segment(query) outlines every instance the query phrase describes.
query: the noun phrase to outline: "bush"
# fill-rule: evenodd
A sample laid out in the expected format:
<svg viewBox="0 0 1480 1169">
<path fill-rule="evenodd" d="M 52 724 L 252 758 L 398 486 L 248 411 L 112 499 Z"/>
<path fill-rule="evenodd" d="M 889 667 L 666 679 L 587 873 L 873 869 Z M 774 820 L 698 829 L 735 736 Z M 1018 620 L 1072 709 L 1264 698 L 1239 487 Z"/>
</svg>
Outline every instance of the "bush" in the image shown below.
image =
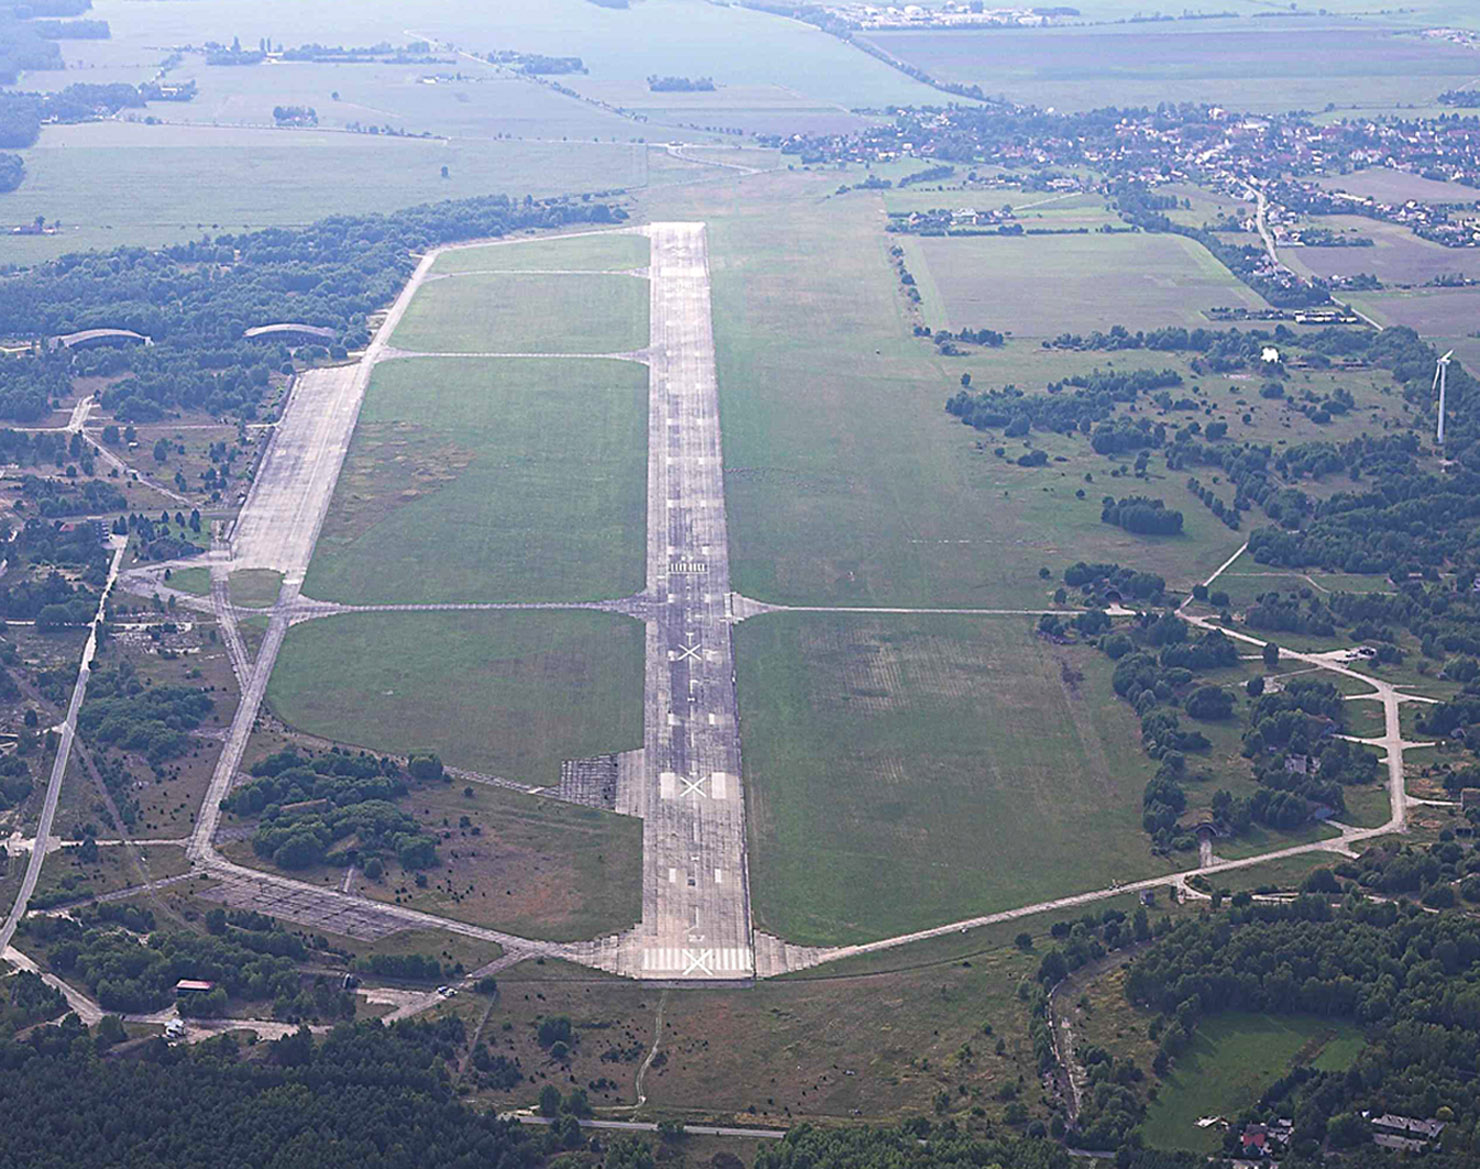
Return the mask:
<svg viewBox="0 0 1480 1169">
<path fill-rule="evenodd" d="M 438 755 L 432 752 L 417 752 L 409 756 L 407 770 L 411 777 L 421 782 L 431 782 L 444 778 L 444 766 Z"/>
</svg>

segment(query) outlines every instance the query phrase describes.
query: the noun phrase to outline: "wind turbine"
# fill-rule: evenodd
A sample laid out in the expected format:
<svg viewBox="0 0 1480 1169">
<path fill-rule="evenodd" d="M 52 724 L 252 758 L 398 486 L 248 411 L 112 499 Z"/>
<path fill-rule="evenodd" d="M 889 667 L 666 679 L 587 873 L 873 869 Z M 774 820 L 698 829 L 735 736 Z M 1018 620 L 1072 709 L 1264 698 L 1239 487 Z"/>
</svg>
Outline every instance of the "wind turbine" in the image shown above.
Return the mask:
<svg viewBox="0 0 1480 1169">
<path fill-rule="evenodd" d="M 1441 448 L 1444 442 L 1447 380 L 1447 370 L 1455 351 L 1451 350 L 1437 360 L 1434 387 L 1438 392 L 1438 417 L 1436 441 Z"/>
</svg>

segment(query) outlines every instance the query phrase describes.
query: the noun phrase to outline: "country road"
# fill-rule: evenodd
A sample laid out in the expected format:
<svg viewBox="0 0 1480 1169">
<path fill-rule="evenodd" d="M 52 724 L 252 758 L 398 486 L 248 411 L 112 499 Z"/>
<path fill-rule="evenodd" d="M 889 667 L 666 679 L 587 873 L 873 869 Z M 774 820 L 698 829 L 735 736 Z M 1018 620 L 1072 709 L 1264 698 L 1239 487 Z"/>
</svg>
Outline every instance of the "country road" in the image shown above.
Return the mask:
<svg viewBox="0 0 1480 1169">
<path fill-rule="evenodd" d="M 103 619 L 104 609 L 112 587 L 116 580 L 127 545 L 127 538 L 109 537 L 113 555 L 91 629 L 83 651 L 66 716 L 60 728 L 60 735 L 35 835 L 38 845 L 31 849 L 21 887 L 0 931 L 0 953 L 8 947 L 34 893 L 47 852 L 46 843 L 50 838 L 56 811 L 76 732 L 77 718 L 84 700 L 97 644 L 97 630 Z"/>
<path fill-rule="evenodd" d="M 782 1140 L 787 1134 L 787 1130 L 763 1129 L 685 1124 L 682 1130 L 685 1134 L 771 1140 Z M 648 1122 L 583 1119 L 578 1120 L 580 1128 L 654 1133 L 660 1131 L 658 1123 Z M 509 1119 L 525 1125 L 547 1126 L 554 1123 L 554 1119 L 523 1112 L 501 1114 L 501 1119 Z"/>
</svg>

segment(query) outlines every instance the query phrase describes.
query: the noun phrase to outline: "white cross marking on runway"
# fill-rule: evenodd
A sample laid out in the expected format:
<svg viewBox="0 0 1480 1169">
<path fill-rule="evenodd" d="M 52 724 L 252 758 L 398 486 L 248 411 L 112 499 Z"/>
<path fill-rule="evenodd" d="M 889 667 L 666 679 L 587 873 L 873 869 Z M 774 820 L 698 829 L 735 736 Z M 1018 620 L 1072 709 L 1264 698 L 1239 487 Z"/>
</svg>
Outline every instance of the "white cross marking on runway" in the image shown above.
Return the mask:
<svg viewBox="0 0 1480 1169">
<path fill-rule="evenodd" d="M 682 781 L 685 785 L 685 789 L 678 794 L 680 799 L 692 793 L 703 797 L 704 793 L 699 790 L 700 786 L 704 781 L 703 777 L 691 780 L 685 777 L 680 777 Z"/>
<path fill-rule="evenodd" d="M 678 656 L 674 661 L 681 662 L 687 660 L 702 660 L 701 655 L 702 645 L 694 645 L 694 634 L 690 633 L 687 636 L 689 645 L 679 648 Z"/>
<path fill-rule="evenodd" d="M 690 964 L 683 970 L 683 976 L 687 976 L 697 969 L 704 974 L 712 977 L 714 973 L 708 964 L 713 958 L 715 952 L 711 949 L 701 950 L 696 956 L 692 950 L 684 949 L 682 953 L 682 959 Z"/>
</svg>

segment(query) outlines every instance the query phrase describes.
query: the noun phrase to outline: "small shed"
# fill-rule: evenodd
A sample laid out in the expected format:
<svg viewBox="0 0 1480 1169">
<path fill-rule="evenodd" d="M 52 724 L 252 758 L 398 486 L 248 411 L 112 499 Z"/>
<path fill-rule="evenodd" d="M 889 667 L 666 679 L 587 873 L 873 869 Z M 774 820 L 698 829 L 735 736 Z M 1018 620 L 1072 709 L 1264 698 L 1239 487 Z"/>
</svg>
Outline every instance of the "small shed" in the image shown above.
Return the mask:
<svg viewBox="0 0 1480 1169">
<path fill-rule="evenodd" d="M 174 989 L 176 997 L 186 997 L 199 994 L 206 994 L 212 991 L 216 984 L 212 981 L 188 979 L 180 979 L 175 985 Z"/>
</svg>

